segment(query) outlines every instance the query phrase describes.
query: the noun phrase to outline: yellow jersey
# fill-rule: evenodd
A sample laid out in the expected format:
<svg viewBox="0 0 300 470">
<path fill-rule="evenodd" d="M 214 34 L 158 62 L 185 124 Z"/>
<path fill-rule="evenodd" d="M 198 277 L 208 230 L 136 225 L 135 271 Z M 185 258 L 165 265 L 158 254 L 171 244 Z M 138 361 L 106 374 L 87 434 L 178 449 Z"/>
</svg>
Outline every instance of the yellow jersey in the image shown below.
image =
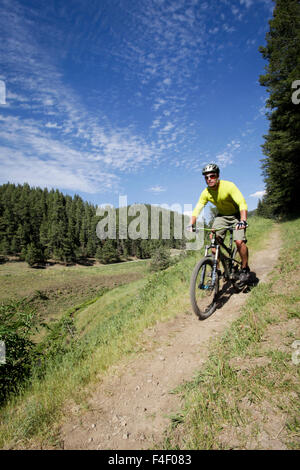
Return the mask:
<svg viewBox="0 0 300 470">
<path fill-rule="evenodd" d="M 216 206 L 220 215 L 234 215 L 243 210 L 247 210 L 247 205 L 245 200 L 242 194 L 235 184 L 231 182 L 223 180 L 220 180 L 217 189 L 213 189 L 208 187 L 203 190 L 197 203 L 192 213 L 192 216 L 198 217 L 204 206 L 209 202 L 210 202 Z"/>
</svg>

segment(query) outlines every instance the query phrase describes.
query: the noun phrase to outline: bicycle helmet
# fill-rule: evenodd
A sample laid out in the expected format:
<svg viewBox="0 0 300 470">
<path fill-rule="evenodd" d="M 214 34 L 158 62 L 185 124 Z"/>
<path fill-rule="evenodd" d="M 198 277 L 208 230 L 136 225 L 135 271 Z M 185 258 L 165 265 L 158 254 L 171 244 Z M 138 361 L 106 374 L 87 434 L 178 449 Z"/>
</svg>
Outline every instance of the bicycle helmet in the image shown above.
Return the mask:
<svg viewBox="0 0 300 470">
<path fill-rule="evenodd" d="M 208 164 L 203 168 L 202 173 L 204 176 L 207 173 L 213 172 L 217 174 L 219 176 L 220 171 L 219 166 L 213 163 L 209 163 L 211 164 Z"/>
</svg>

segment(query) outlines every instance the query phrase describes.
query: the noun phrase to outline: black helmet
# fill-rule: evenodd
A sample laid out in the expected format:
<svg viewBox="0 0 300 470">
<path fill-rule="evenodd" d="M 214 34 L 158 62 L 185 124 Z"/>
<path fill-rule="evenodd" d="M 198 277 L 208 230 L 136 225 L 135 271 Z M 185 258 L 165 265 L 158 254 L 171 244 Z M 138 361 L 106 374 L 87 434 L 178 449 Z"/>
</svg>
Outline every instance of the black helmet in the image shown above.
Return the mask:
<svg viewBox="0 0 300 470">
<path fill-rule="evenodd" d="M 218 176 L 220 172 L 220 170 L 217 164 L 211 163 L 209 164 L 208 164 L 203 168 L 202 173 L 204 175 L 211 172 L 217 173 Z"/>
</svg>

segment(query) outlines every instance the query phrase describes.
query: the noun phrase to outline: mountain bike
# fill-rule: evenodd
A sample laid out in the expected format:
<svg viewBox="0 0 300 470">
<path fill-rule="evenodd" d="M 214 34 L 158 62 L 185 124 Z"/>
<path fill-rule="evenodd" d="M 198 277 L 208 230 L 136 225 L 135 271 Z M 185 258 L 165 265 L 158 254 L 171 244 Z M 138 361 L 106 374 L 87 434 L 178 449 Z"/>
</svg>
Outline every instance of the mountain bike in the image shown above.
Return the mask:
<svg viewBox="0 0 300 470">
<path fill-rule="evenodd" d="M 206 319 L 216 310 L 220 294 L 220 283 L 222 279 L 226 284 L 232 285 L 235 292 L 239 292 L 243 290 L 246 284 L 239 281 L 239 271 L 241 264 L 235 243 L 233 244 L 233 235 L 234 227 L 228 228 L 229 234 L 229 246 L 225 245 L 224 241 L 217 237 L 215 230 L 210 230 L 212 234 L 210 245 L 206 245 L 204 257 L 196 264 L 191 277 L 190 286 L 190 298 L 192 306 L 194 312 L 200 320 Z M 208 254 L 214 247 L 215 253 Z"/>
</svg>

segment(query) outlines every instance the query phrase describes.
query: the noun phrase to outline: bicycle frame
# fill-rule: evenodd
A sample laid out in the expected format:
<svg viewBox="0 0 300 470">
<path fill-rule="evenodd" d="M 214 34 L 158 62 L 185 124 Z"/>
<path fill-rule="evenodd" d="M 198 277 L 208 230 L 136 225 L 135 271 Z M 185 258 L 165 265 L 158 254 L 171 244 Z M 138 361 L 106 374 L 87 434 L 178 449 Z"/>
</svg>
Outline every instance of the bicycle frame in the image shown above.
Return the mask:
<svg viewBox="0 0 300 470">
<path fill-rule="evenodd" d="M 233 229 L 229 227 L 230 238 L 229 243 L 229 247 L 226 246 L 223 240 L 217 240 L 217 236 L 215 231 L 212 231 L 212 236 L 210 245 L 206 245 L 205 250 L 205 257 L 208 256 L 208 251 L 213 248 L 215 248 L 214 262 L 212 278 L 212 285 L 215 281 L 218 259 L 222 262 L 224 269 L 225 273 L 225 277 L 229 279 L 232 276 L 233 262 L 241 265 L 241 262 L 237 260 L 233 260 L 233 256 L 235 248 L 233 248 Z M 222 252 L 220 248 L 224 249 L 229 256 L 227 256 Z"/>
<path fill-rule="evenodd" d="M 224 241 L 217 236 L 217 230 L 203 229 L 211 231 L 210 244 L 205 246 L 205 253 L 204 257 L 200 259 L 194 268 L 191 278 L 190 285 L 190 294 L 191 304 L 194 312 L 200 320 L 204 320 L 210 316 L 216 309 L 219 303 L 222 304 L 222 297 L 225 292 L 231 293 L 234 292 L 238 293 L 242 291 L 247 284 L 240 282 L 239 266 L 243 263 L 235 259 L 237 251 L 237 247 L 233 240 L 233 235 L 234 227 L 224 227 L 223 229 L 229 230 L 230 236 L 229 244 L 225 245 Z M 220 288 L 220 279 L 224 280 Z M 212 255 L 209 250 L 213 251 Z M 201 290 L 205 292 L 199 292 Z"/>
</svg>

